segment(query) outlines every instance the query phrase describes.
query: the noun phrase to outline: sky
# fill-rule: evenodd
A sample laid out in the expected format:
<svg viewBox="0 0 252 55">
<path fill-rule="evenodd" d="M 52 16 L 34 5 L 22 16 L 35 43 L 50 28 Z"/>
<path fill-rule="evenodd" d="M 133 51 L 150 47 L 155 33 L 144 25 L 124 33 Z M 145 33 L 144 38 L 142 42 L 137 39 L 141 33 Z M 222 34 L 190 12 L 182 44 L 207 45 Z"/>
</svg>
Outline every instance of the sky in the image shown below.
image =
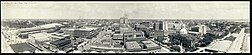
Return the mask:
<svg viewBox="0 0 252 55">
<path fill-rule="evenodd" d="M 131 2 L 127 3 L 113 2 L 94 2 L 90 3 L 86 2 L 64 2 L 60 3 L 50 2 L 1 2 L 1 15 L 2 19 L 94 19 L 92 18 L 100 19 L 104 19 L 108 18 L 113 19 L 118 19 L 124 15 L 122 14 L 127 14 L 129 19 L 249 19 L 250 12 L 249 4 L 251 3 L 244 1 L 246 2 L 195 2 L 197 3 L 191 2 L 149 2 L 145 3 Z"/>
</svg>

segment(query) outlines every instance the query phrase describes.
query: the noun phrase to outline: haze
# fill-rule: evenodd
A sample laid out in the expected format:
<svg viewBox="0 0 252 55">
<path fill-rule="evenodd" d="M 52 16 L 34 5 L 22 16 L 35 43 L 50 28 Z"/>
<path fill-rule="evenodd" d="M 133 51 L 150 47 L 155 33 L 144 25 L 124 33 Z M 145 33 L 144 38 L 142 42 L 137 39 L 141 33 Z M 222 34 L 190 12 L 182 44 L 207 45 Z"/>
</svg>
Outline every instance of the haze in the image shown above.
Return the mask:
<svg viewBox="0 0 252 55">
<path fill-rule="evenodd" d="M 161 19 L 159 18 L 168 19 L 178 19 L 182 18 L 201 19 L 217 18 L 224 19 L 249 19 L 250 12 L 249 3 L 250 2 L 240 3 L 231 2 L 225 3 L 7 3 L 1 2 L 1 17 L 5 19 L 91 19 L 93 18 L 104 19 L 108 18 L 113 19 L 118 19 L 123 16 L 124 13 L 128 14 L 129 19 L 147 19 L 145 18 L 154 19 Z"/>
</svg>

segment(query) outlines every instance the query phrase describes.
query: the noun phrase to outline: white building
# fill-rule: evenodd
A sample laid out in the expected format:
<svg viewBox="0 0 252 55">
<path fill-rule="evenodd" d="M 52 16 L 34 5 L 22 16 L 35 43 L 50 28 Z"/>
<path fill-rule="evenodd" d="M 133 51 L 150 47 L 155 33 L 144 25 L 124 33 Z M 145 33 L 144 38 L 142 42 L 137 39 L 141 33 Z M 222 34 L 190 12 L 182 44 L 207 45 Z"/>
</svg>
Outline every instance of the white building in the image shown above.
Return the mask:
<svg viewBox="0 0 252 55">
<path fill-rule="evenodd" d="M 184 23 L 182 26 L 182 29 L 180 30 L 180 34 L 187 34 L 188 32 L 186 29 L 186 25 Z"/>
<path fill-rule="evenodd" d="M 204 25 L 197 26 L 199 27 L 199 32 L 202 34 L 206 34 L 206 29 L 208 28 Z"/>
</svg>

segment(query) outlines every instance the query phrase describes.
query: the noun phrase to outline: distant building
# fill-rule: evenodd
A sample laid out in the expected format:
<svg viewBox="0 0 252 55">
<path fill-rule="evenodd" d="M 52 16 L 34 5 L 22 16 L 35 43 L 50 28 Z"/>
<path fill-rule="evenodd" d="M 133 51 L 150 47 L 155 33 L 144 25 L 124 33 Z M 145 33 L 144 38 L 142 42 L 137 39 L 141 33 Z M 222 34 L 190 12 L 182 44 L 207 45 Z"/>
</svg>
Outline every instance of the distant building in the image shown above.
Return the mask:
<svg viewBox="0 0 252 55">
<path fill-rule="evenodd" d="M 123 40 L 123 34 L 114 34 L 112 37 L 113 40 Z"/>
<path fill-rule="evenodd" d="M 120 24 L 119 23 L 115 23 L 110 26 L 112 26 L 112 30 L 119 30 L 120 28 Z"/>
<path fill-rule="evenodd" d="M 207 32 L 206 28 L 208 28 L 204 25 L 200 25 L 199 28 L 199 32 L 202 34 L 206 34 L 206 30 Z"/>
<path fill-rule="evenodd" d="M 141 22 L 140 25 L 144 25 L 145 27 L 150 28 L 152 29 L 154 25 L 152 24 L 155 24 L 150 21 L 143 21 L 145 22 Z M 160 25 L 159 24 L 159 26 L 160 26 Z"/>
<path fill-rule="evenodd" d="M 186 27 L 184 23 L 182 26 L 182 29 L 180 30 L 180 34 L 187 34 L 188 32 L 186 29 Z"/>
<path fill-rule="evenodd" d="M 191 28 L 191 29 L 187 32 L 191 34 L 202 35 L 207 33 L 207 29 L 208 27 L 204 25 L 200 25 L 192 27 Z M 208 30 L 208 32 L 209 32 L 209 31 Z"/>
<path fill-rule="evenodd" d="M 18 36 L 22 39 L 27 39 L 28 37 L 28 33 L 22 33 Z"/>
<path fill-rule="evenodd" d="M 158 21 L 154 23 L 154 30 L 163 30 L 163 25 L 162 21 Z"/>
<path fill-rule="evenodd" d="M 64 28 L 60 30 L 63 30 L 64 33 L 70 34 L 75 37 L 89 38 L 96 37 L 94 36 L 98 35 L 98 33 L 97 28 L 88 28 L 78 29 L 66 28 Z"/>
<path fill-rule="evenodd" d="M 144 48 L 145 46 L 147 50 L 151 50 L 160 49 L 161 47 L 157 44 L 149 40 L 147 41 L 142 41 L 142 43 L 144 44 Z"/>
<path fill-rule="evenodd" d="M 167 30 L 165 31 L 175 29 L 175 23 L 170 22 L 166 21 L 164 21 L 163 24 L 163 30 Z"/>
<path fill-rule="evenodd" d="M 127 24 L 128 23 L 128 19 L 126 13 L 123 18 L 122 16 L 120 19 L 120 24 Z"/>
<path fill-rule="evenodd" d="M 64 25 L 56 23 L 54 23 L 50 24 L 42 25 L 30 28 L 26 28 L 18 29 L 16 33 L 14 33 L 20 37 L 20 38 L 24 39 L 28 38 L 29 33 L 30 34 L 33 34 L 42 32 L 46 32 L 49 33 L 54 32 L 58 30 L 63 26 L 64 26 Z"/>
<path fill-rule="evenodd" d="M 155 31 L 151 31 L 149 37 L 151 38 L 155 38 L 155 39 L 159 36 L 164 36 L 164 31 L 162 30 L 153 30 Z"/>
<path fill-rule="evenodd" d="M 135 27 L 135 30 L 138 31 L 151 31 L 151 28 L 148 27 L 144 25 L 139 25 Z"/>
<path fill-rule="evenodd" d="M 58 29 L 62 26 L 64 25 L 61 25 L 63 24 L 54 23 L 50 24 L 42 25 L 30 28 L 28 28 L 18 29 L 19 32 L 22 33 L 35 31 L 39 31 L 53 29 Z"/>
<path fill-rule="evenodd" d="M 164 21 L 163 24 L 163 28 L 165 35 L 166 36 L 170 35 L 168 34 L 176 33 L 180 30 L 182 25 L 180 24 L 167 21 Z"/>
<path fill-rule="evenodd" d="M 63 50 L 67 51 L 69 47 L 71 47 L 72 46 L 71 41 L 70 39 L 62 38 L 64 39 L 60 39 L 55 41 L 50 42 L 49 49 L 52 50 L 57 50 L 55 49 L 59 50 Z"/>
<path fill-rule="evenodd" d="M 122 34 L 126 32 L 130 32 L 134 31 L 134 29 L 128 25 L 126 24 L 122 24 L 121 26 L 120 24 L 120 28 L 119 31 L 120 29 L 120 34 Z"/>
<path fill-rule="evenodd" d="M 112 40 L 111 37 L 105 37 L 100 39 L 96 41 L 94 42 L 96 43 L 91 44 L 90 48 L 93 50 L 107 51 L 123 51 L 124 50 L 122 42 L 123 44 L 123 41 L 121 40 Z"/>
</svg>

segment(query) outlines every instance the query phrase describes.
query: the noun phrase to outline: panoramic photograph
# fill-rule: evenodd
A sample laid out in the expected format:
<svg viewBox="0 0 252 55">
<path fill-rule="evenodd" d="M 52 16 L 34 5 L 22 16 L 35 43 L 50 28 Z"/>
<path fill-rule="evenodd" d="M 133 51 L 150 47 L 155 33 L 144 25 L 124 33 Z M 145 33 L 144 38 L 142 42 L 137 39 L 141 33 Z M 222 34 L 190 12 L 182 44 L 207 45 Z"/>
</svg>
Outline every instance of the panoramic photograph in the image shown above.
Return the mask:
<svg viewBox="0 0 252 55">
<path fill-rule="evenodd" d="M 250 53 L 250 1 L 161 1 L 133 1 L 88 1 L 1 1 L 1 53 Z"/>
</svg>

